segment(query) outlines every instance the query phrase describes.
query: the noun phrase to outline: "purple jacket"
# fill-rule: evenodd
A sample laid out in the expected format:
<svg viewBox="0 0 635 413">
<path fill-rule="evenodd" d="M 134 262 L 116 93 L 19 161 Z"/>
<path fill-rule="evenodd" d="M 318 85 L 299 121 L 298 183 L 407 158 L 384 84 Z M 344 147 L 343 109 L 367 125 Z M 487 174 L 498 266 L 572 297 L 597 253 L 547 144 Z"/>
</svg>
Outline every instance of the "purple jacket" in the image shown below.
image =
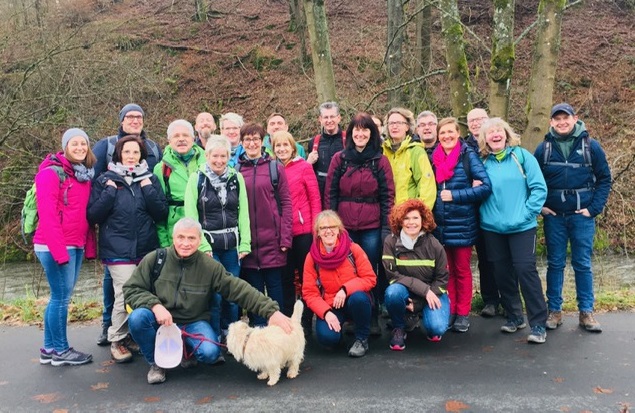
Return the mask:
<svg viewBox="0 0 635 413">
<path fill-rule="evenodd" d="M 86 212 L 91 190 L 91 181 L 79 182 L 76 178 L 72 165 L 64 156 L 63 152 L 58 152 L 53 159 L 49 154 L 43 161 L 35 178 L 36 188 L 36 198 L 39 221 L 33 240 L 34 244 L 46 245 L 56 263 L 63 264 L 69 262 L 69 257 L 66 247 L 71 246 L 86 248 L 85 254 L 87 258 L 95 258 L 96 244 L 93 231 L 90 230 Z M 48 168 L 53 165 L 62 166 L 67 176 L 62 184 L 54 168 Z"/>
<path fill-rule="evenodd" d="M 280 216 L 270 176 L 268 163 L 273 161 L 267 153 L 255 161 L 247 159 L 243 154 L 239 160 L 241 166 L 239 172 L 243 175 L 247 192 L 249 210 L 251 234 L 251 253 L 243 259 L 242 264 L 243 268 L 262 269 L 281 267 L 286 265 L 286 252 L 281 251 L 281 247 L 292 248 L 292 206 L 289 188 L 284 166 L 278 162 L 278 191 L 282 213 Z"/>
</svg>

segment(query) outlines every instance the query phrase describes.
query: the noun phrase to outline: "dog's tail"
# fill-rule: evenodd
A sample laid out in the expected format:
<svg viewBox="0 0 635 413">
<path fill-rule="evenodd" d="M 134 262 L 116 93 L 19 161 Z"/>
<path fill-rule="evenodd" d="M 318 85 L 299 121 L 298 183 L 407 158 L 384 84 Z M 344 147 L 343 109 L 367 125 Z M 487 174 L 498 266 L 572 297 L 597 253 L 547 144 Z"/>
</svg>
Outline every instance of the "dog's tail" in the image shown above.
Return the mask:
<svg viewBox="0 0 635 413">
<path fill-rule="evenodd" d="M 301 323 L 301 319 L 304 307 L 302 300 L 297 300 L 294 306 L 292 317 L 291 317 L 294 322 Z"/>
</svg>

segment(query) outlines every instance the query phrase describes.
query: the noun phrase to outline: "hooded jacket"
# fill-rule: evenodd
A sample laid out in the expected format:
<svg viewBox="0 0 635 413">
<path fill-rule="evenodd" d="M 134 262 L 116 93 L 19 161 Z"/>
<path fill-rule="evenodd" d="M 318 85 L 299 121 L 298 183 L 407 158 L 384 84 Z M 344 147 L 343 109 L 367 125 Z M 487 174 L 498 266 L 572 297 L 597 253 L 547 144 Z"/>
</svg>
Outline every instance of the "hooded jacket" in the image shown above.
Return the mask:
<svg viewBox="0 0 635 413">
<path fill-rule="evenodd" d="M 395 204 L 399 204 L 408 199 L 415 198 L 420 198 L 432 211 L 436 197 L 436 186 L 432 169 L 426 152 L 421 143 L 413 142 L 411 136 L 407 136 L 396 151 L 393 151 L 390 139 L 386 139 L 383 143 L 383 153 L 388 159 L 392 168 L 395 188 Z"/>
<path fill-rule="evenodd" d="M 292 233 L 294 237 L 303 234 L 311 234 L 313 230 L 313 225 L 317 216 L 321 211 L 321 199 L 318 184 L 311 165 L 299 156 L 285 164 L 285 169 L 291 198 L 293 219 L 292 217 Z"/>
<path fill-rule="evenodd" d="M 71 163 L 65 157 L 63 151 L 56 154 L 47 156 L 39 166 L 39 171 L 35 177 L 37 209 L 39 220 L 32 243 L 46 246 L 57 264 L 61 265 L 69 262 L 67 247 L 85 248 L 85 257 L 94 259 L 96 252 L 96 244 L 94 232 L 90 228 L 86 215 L 86 210 L 91 192 L 91 181 L 81 182 L 77 180 Z M 57 172 L 48 166 L 61 166 L 67 176 L 65 180 L 61 182 Z"/>
</svg>

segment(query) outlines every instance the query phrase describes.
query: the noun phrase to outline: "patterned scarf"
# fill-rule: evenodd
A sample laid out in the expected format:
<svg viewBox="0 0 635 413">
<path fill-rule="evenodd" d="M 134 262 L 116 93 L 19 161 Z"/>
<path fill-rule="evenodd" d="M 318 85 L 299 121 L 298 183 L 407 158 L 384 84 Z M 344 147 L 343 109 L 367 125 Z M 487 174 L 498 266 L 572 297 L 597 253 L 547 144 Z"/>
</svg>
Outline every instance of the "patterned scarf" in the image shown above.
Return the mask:
<svg viewBox="0 0 635 413">
<path fill-rule="evenodd" d="M 219 175 L 212 171 L 210 167 L 206 163 L 205 168 L 205 174 L 216 193 L 222 206 L 226 205 L 227 199 L 227 184 L 229 176 L 229 170 L 226 166 L 224 171 Z"/>
<path fill-rule="evenodd" d="M 88 168 L 83 164 L 79 164 L 72 164 L 73 170 L 74 170 L 75 178 L 80 182 L 84 182 L 91 181 L 94 176 L 94 168 Z"/>
<path fill-rule="evenodd" d="M 132 182 L 138 182 L 144 179 L 149 178 L 153 174 L 148 169 L 148 165 L 146 160 L 142 160 L 141 163 L 134 166 L 126 166 L 119 162 L 116 163 L 110 162 L 108 166 L 108 170 L 111 171 L 124 178 L 132 178 Z"/>
</svg>

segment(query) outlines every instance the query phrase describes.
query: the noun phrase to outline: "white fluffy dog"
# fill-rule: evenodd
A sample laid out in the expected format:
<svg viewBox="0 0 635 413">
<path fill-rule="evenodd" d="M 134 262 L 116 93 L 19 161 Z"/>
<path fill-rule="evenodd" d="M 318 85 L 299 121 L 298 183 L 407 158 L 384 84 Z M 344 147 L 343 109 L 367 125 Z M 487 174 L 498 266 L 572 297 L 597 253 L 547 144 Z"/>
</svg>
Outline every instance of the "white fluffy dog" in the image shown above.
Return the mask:
<svg viewBox="0 0 635 413">
<path fill-rule="evenodd" d="M 243 321 L 234 322 L 229 327 L 227 338 L 227 348 L 237 361 L 241 362 L 253 371 L 259 372 L 258 379 L 269 379 L 267 384 L 273 387 L 279 380 L 281 371 L 284 367 L 288 367 L 287 378 L 295 378 L 299 373 L 299 368 L 304 356 L 304 351 L 306 342 L 301 324 L 301 318 L 304 306 L 299 299 L 295 304 L 292 319 L 293 329 L 291 333 L 287 335 L 279 326 L 269 326 L 257 328 L 253 328 Z"/>
</svg>

